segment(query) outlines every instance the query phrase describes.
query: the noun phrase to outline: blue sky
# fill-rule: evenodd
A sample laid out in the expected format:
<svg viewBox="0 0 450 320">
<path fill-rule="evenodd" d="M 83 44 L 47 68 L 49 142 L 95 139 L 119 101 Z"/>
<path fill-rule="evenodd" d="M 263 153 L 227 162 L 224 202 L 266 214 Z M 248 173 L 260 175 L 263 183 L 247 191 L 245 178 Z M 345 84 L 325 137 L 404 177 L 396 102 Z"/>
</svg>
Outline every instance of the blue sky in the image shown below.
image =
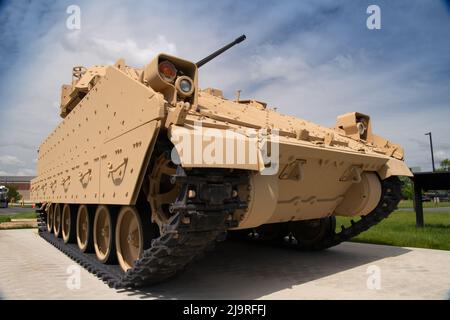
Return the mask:
<svg viewBox="0 0 450 320">
<path fill-rule="evenodd" d="M 363 1 L 145 1 L 0 1 L 0 174 L 35 174 L 36 148 L 60 120 L 58 108 L 61 84 L 70 82 L 72 66 L 112 63 L 121 56 L 131 65 L 139 67 L 147 63 L 157 52 L 166 52 L 196 61 L 243 33 L 247 35 L 246 41 L 202 68 L 200 74 L 200 86 L 221 88 L 230 99 L 236 90 L 241 89 L 243 98 L 255 98 L 266 102 L 283 113 L 297 116 L 327 126 L 333 126 L 337 115 L 351 111 L 358 111 L 371 115 L 375 132 L 404 146 L 408 165 L 426 170 L 431 168 L 428 138 L 424 133 L 432 130 L 437 161 L 450 157 L 450 42 L 448 37 L 450 26 L 450 6 L 447 1 L 436 0 L 426 1 Z M 81 8 L 81 30 L 66 29 L 66 8 L 74 3 Z M 367 6 L 375 4 L 381 8 L 381 30 L 367 30 Z"/>
</svg>

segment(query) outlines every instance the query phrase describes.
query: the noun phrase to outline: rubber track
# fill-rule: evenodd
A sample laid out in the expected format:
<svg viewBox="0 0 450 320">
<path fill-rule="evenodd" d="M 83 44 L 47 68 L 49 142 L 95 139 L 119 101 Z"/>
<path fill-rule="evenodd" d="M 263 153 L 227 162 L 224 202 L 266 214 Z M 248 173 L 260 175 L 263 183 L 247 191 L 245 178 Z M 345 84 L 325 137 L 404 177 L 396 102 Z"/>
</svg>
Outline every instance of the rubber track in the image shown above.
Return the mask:
<svg viewBox="0 0 450 320">
<path fill-rule="evenodd" d="M 94 253 L 90 254 L 85 254 L 81 252 L 76 244 L 65 244 L 61 238 L 55 238 L 53 234 L 48 232 L 42 217 L 39 228 L 39 235 L 48 242 L 113 288 L 124 288 L 139 287 L 154 284 L 165 280 L 173 276 L 178 272 L 185 268 L 193 259 L 201 255 L 214 244 L 216 238 L 222 231 L 219 229 L 225 224 L 225 217 L 218 217 L 216 212 L 211 216 L 206 215 L 201 215 L 204 224 L 209 224 L 210 231 L 195 231 L 191 232 L 188 227 L 182 226 L 185 230 L 179 231 L 177 230 L 180 225 L 180 214 L 176 214 L 172 219 L 170 228 L 161 236 L 153 241 L 151 247 L 145 251 L 140 259 L 136 261 L 135 265 L 125 273 L 118 265 L 106 265 L 99 262 Z"/>
<path fill-rule="evenodd" d="M 226 216 L 214 212 L 198 212 L 194 217 L 199 221 L 192 221 L 190 225 L 180 224 L 180 212 L 173 216 L 165 233 L 153 241 L 151 247 L 143 252 L 143 256 L 135 263 L 134 267 L 124 273 L 118 265 L 106 265 L 99 262 L 94 254 L 83 254 L 78 248 L 76 244 L 65 244 L 61 238 L 55 238 L 53 234 L 47 232 L 44 216 L 42 212 L 38 222 L 39 235 L 54 246 L 113 288 L 124 288 L 145 286 L 160 282 L 172 277 L 187 266 L 193 259 L 201 255 L 214 244 L 216 238 L 222 231 Z M 387 217 L 396 209 L 401 197 L 401 183 L 397 177 L 391 177 L 382 181 L 382 197 L 378 205 L 373 211 L 356 222 L 352 221 L 352 226 L 344 228 L 338 233 L 334 233 L 308 249 L 313 250 L 319 250 L 331 247 L 348 240 L 375 225 Z M 205 231 L 192 231 L 189 226 L 193 226 L 201 224 Z"/>
<path fill-rule="evenodd" d="M 45 214 L 41 212 L 38 225 L 39 235 L 44 239 L 113 288 L 123 288 L 140 287 L 157 283 L 172 277 L 187 266 L 191 261 L 200 256 L 206 251 L 212 248 L 219 235 L 223 234 L 229 212 L 216 208 L 208 211 L 203 205 L 201 211 L 190 209 L 188 213 L 184 211 L 176 212 L 168 222 L 164 229 L 164 233 L 152 241 L 150 248 L 144 250 L 141 258 L 135 262 L 134 266 L 125 272 L 117 265 L 106 265 L 99 262 L 94 254 L 81 253 L 76 244 L 65 244 L 61 238 L 55 238 L 53 234 L 48 232 L 45 222 Z M 190 219 L 190 224 L 183 224 L 181 217 L 187 214 Z"/>
</svg>

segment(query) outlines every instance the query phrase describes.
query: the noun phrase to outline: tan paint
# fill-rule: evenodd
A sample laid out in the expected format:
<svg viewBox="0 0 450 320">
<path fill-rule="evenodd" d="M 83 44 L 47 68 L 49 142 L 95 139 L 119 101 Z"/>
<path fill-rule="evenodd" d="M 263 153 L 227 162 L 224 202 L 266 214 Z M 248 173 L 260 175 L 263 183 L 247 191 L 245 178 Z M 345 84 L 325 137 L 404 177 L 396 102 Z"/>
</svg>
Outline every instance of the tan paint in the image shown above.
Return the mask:
<svg viewBox="0 0 450 320">
<path fill-rule="evenodd" d="M 182 165 L 189 168 L 202 167 L 209 168 L 213 167 L 218 168 L 236 168 L 256 171 L 264 167 L 259 152 L 258 144 L 256 139 L 251 139 L 242 132 L 227 130 L 213 127 L 211 128 L 203 127 L 196 130 L 195 126 L 185 124 L 184 126 L 170 126 L 169 131 L 169 137 L 175 146 Z M 218 158 L 221 161 L 215 161 L 214 152 L 209 159 L 210 153 L 208 147 L 215 146 L 216 141 L 220 143 L 216 146 L 216 150 L 220 150 L 223 156 Z M 237 146 L 242 146 L 242 150 L 254 150 L 253 159 L 249 160 L 246 152 L 240 153 Z"/>
<path fill-rule="evenodd" d="M 313 219 L 335 215 L 362 215 L 370 211 L 379 198 L 377 176 L 383 179 L 393 175 L 412 176 L 403 159 L 403 148 L 373 133 L 373 123 L 368 115 L 354 112 L 338 116 L 335 128 L 328 128 L 291 116 L 281 114 L 264 102 L 253 99 L 226 100 L 221 90 L 210 88 L 203 90 L 198 89 L 198 71 L 195 63 L 161 53 L 141 69 L 131 68 L 121 58 L 112 66 L 75 67 L 73 71 L 72 84 L 63 86 L 61 93 L 61 115 L 64 119 L 40 146 L 37 169 L 38 175 L 32 182 L 31 197 L 36 202 L 56 203 L 133 205 L 145 178 L 153 168 L 147 168 L 158 135 L 166 135 L 174 143 L 183 167 L 215 167 L 246 170 L 250 176 L 250 184 L 239 190 L 240 197 L 248 200 L 248 210 L 238 210 L 235 215 L 240 221 L 239 228 L 255 227 L 267 223 Z M 275 175 L 265 176 L 262 146 L 265 131 L 279 134 L 278 146 L 281 157 L 273 164 L 277 169 Z M 220 163 L 209 161 L 207 157 L 196 158 L 199 153 L 193 143 L 190 156 L 177 143 L 183 137 L 199 141 L 203 151 L 213 144 L 219 135 L 226 138 L 217 145 L 226 158 Z M 159 75 L 158 64 L 166 59 L 182 72 L 171 84 Z M 232 146 L 233 156 L 226 146 L 230 138 L 229 133 L 246 147 L 246 162 L 239 161 L 237 145 Z M 180 92 L 180 76 L 191 78 L 194 87 L 191 93 Z M 155 195 L 149 194 L 153 209 L 158 207 Z M 207 132 L 194 129 L 200 124 Z"/>
<path fill-rule="evenodd" d="M 172 62 L 178 70 L 182 70 L 186 76 L 193 80 L 195 94 L 191 95 L 192 99 L 182 99 L 185 101 L 189 101 L 190 105 L 197 106 L 197 92 L 198 88 L 197 71 L 197 66 L 191 62 L 172 56 L 165 54 L 159 54 L 148 64 L 144 68 L 142 78 L 143 83 L 151 87 L 156 91 L 161 92 L 169 103 L 175 104 L 179 99 L 180 92 L 177 89 L 175 83 L 169 83 L 163 80 L 160 75 L 158 69 L 158 64 L 165 60 Z"/>
<path fill-rule="evenodd" d="M 365 215 L 371 212 L 377 205 L 381 196 L 381 185 L 379 180 L 375 173 L 370 173 L 366 172 L 361 175 L 361 181 L 352 185 L 346 193 L 344 198 L 337 208 L 335 210 L 335 214 L 345 216 Z"/>
<path fill-rule="evenodd" d="M 44 201 L 66 203 L 81 203 L 128 204 L 135 202 L 136 191 L 140 186 L 141 171 L 145 171 L 147 163 L 143 163 L 151 149 L 152 139 L 158 132 L 164 113 L 164 102 L 162 96 L 113 67 L 108 67 L 104 77 L 97 84 L 57 127 L 39 148 L 38 163 L 38 175 L 31 183 L 31 198 L 36 201 Z"/>
<path fill-rule="evenodd" d="M 62 233 L 62 237 L 65 243 L 68 243 L 71 231 L 71 228 L 75 228 L 75 221 L 71 221 L 72 214 L 71 213 L 71 205 L 67 204 L 66 203 L 63 207 L 62 212 L 61 229 Z"/>
<path fill-rule="evenodd" d="M 250 200 L 248 208 L 243 214 L 238 228 L 247 228 L 256 227 L 269 221 L 273 214 L 276 208 L 279 195 L 278 181 L 277 177 L 273 175 L 263 176 L 259 174 L 253 174 L 250 179 L 250 183 L 248 187 L 247 200 Z"/>
<path fill-rule="evenodd" d="M 382 180 L 383 180 L 391 176 L 407 176 L 412 177 L 412 174 L 410 170 L 405 164 L 403 161 L 397 159 L 391 158 L 390 158 L 386 164 L 380 169 L 377 172 Z"/>
<path fill-rule="evenodd" d="M 109 260 L 111 256 L 115 254 L 112 250 L 113 249 L 114 233 L 114 228 L 113 228 L 110 210 L 108 206 L 100 205 L 96 211 L 93 225 L 94 247 L 97 258 L 99 260 L 103 263 L 105 263 Z"/>
<path fill-rule="evenodd" d="M 78 247 L 82 252 L 86 252 L 88 248 L 88 242 L 94 240 L 88 238 L 91 232 L 90 228 L 92 228 L 92 221 L 89 220 L 90 216 L 89 215 L 89 209 L 87 205 L 80 205 L 78 209 L 77 215 L 76 226 L 76 235 Z M 91 219 L 94 219 L 92 214 Z"/>
<path fill-rule="evenodd" d="M 138 211 L 133 207 L 124 206 L 119 213 L 115 233 L 115 241 L 117 252 L 117 256 L 119 264 L 124 271 L 126 271 L 133 266 L 134 261 L 140 257 L 143 251 L 143 232 L 142 223 Z"/>
</svg>

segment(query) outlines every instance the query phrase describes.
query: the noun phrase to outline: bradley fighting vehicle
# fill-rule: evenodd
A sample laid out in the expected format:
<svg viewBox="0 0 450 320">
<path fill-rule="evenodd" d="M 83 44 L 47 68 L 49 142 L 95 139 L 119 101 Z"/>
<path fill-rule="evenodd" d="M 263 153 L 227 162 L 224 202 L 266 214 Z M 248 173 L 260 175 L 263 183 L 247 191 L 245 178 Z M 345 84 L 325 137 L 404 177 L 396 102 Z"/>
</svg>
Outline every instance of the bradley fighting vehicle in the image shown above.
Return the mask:
<svg viewBox="0 0 450 320">
<path fill-rule="evenodd" d="M 335 128 L 326 128 L 295 117 L 284 115 L 256 100 L 227 100 L 219 89 L 198 87 L 199 67 L 246 38 L 241 37 L 197 63 L 161 53 L 142 68 L 129 67 L 122 58 L 113 65 L 97 65 L 87 68 L 75 66 L 71 84 L 62 86 L 60 115 L 63 119 L 39 147 L 37 170 L 38 174 L 31 184 L 31 195 L 41 214 L 39 232 L 42 237 L 113 287 L 129 287 L 146 285 L 165 280 L 179 272 L 190 262 L 227 235 L 240 239 L 251 238 L 255 241 L 276 242 L 304 250 L 317 250 L 337 245 L 376 224 L 395 209 L 400 199 L 400 182 L 398 176 L 412 176 L 403 159 L 403 148 L 373 133 L 369 115 L 353 112 L 338 116 Z M 335 229 L 335 216 L 358 217 L 349 228 Z"/>
</svg>

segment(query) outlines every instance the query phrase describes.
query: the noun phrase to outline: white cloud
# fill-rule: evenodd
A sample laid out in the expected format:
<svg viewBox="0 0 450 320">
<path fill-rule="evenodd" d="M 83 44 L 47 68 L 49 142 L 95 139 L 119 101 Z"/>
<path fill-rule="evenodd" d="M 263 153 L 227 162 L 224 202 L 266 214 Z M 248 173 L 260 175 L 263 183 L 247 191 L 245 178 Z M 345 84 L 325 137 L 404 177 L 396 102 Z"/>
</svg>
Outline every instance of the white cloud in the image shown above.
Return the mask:
<svg viewBox="0 0 450 320">
<path fill-rule="evenodd" d="M 438 163 L 445 159 L 450 159 L 450 150 L 436 150 L 435 155 L 434 153 L 435 159 Z"/>
<path fill-rule="evenodd" d="M 16 173 L 17 176 L 34 176 L 36 173 L 34 169 L 24 168 L 23 169 L 19 169 Z"/>
<path fill-rule="evenodd" d="M 20 166 L 24 164 L 25 163 L 17 158 L 17 157 L 9 155 L 3 155 L 5 156 L 0 156 L 0 163 L 1 165 L 10 166 Z"/>
<path fill-rule="evenodd" d="M 432 130 L 438 158 L 448 155 L 448 149 L 440 147 L 450 136 L 447 120 L 450 116 L 448 72 L 450 68 L 448 61 L 449 49 L 447 35 L 448 18 L 436 3 L 424 5 L 419 2 L 389 4 L 389 12 L 395 21 L 390 22 L 387 14 L 380 32 L 369 32 L 365 27 L 365 5 L 336 5 L 334 1 L 314 1 L 263 4 L 239 1 L 239 11 L 235 2 L 227 1 L 207 5 L 203 2 L 187 2 L 142 4 L 136 1 L 132 5 L 119 1 L 96 2 L 80 1 L 82 23 L 80 32 L 65 29 L 65 6 L 59 3 L 46 6 L 36 3 L 23 15 L 24 6 L 18 5 L 6 31 L 19 46 L 9 73 L 0 75 L 2 102 L 0 106 L 2 131 L 15 133 L 0 136 L 0 154 L 9 155 L 22 162 L 1 167 L 4 172 L 18 172 L 35 166 L 36 151 L 39 144 L 60 121 L 58 106 L 61 84 L 70 82 L 72 66 L 113 63 L 122 56 L 129 65 L 141 67 L 160 51 L 175 54 L 189 60 L 197 61 L 242 33 L 247 33 L 248 40 L 200 69 L 199 82 L 202 87 L 212 86 L 223 89 L 227 97 L 234 97 L 235 90 L 243 88 L 242 97 L 266 101 L 280 111 L 332 127 L 337 115 L 350 111 L 362 111 L 372 116 L 375 132 L 404 146 L 409 166 L 429 167 L 429 148 L 410 139 L 428 142 L 422 133 Z M 38 19 L 38 12 L 44 11 L 46 19 Z M 39 23 L 39 37 L 32 32 Z M 436 79 L 441 72 L 444 78 Z M 250 15 L 258 18 L 248 19 Z"/>
<path fill-rule="evenodd" d="M 307 63 L 301 55 L 287 55 L 281 54 L 277 48 L 270 46 L 266 46 L 263 52 L 261 52 L 250 59 L 251 77 L 253 81 L 263 81 L 273 79 L 277 79 L 274 81 L 291 82 L 297 81 L 305 77 L 314 70 Z"/>
<path fill-rule="evenodd" d="M 77 52 L 88 52 L 96 55 L 99 61 L 102 61 L 102 64 L 112 64 L 121 57 L 125 58 L 126 62 L 130 65 L 140 67 L 149 62 L 150 58 L 158 53 L 163 52 L 175 55 L 176 53 L 176 45 L 173 43 L 168 41 L 164 35 L 158 35 L 154 41 L 147 41 L 145 45 L 140 47 L 135 39 L 129 38 L 118 40 L 111 40 L 97 37 L 84 33 L 81 31 L 77 31 L 66 34 L 62 43 L 67 50 Z"/>
<path fill-rule="evenodd" d="M 1 166 L 0 175 L 9 175 L 28 176 L 32 176 L 36 174 L 35 169 L 33 169 L 25 167 L 28 161 L 23 161 L 16 157 L 17 156 L 7 155 L 2 155 L 4 156 L 0 156 L 0 164 Z"/>
</svg>

